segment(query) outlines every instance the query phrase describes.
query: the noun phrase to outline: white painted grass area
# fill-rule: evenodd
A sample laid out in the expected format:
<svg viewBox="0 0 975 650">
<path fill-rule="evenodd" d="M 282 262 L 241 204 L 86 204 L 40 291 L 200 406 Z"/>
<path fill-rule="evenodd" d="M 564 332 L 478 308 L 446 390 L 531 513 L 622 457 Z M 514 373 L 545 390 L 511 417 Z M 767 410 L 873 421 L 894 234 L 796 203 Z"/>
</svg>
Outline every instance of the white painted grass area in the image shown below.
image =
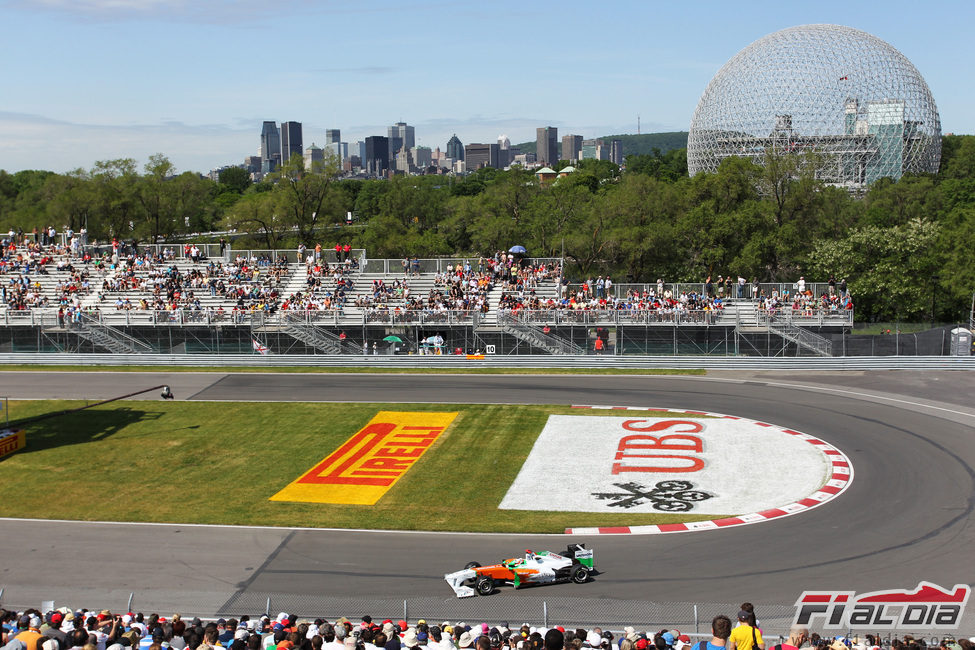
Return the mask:
<svg viewBox="0 0 975 650">
<path fill-rule="evenodd" d="M 622 492 L 617 483 L 635 482 L 648 489 L 662 481 L 691 481 L 693 489 L 709 493 L 713 497 L 695 503 L 686 514 L 731 515 L 761 511 L 786 505 L 813 495 L 828 481 L 831 462 L 822 451 L 832 446 L 811 444 L 806 436 L 791 435 L 776 426 L 760 426 L 748 420 L 698 418 L 675 414 L 672 418 L 598 417 L 579 415 L 551 415 L 519 473 L 500 505 L 501 509 L 622 513 L 660 513 L 647 498 L 630 508 L 611 506 L 612 500 L 598 500 L 593 492 Z M 704 461 L 704 467 L 697 471 L 623 472 L 613 475 L 613 463 L 620 462 L 627 466 L 672 468 L 693 466 L 692 461 L 685 459 L 615 459 L 622 439 L 642 432 L 624 429 L 625 421 L 635 428 L 676 420 L 700 424 L 703 430 L 690 434 L 701 439 L 702 451 L 639 450 L 634 452 L 696 457 Z M 643 434 L 658 437 L 683 433 L 696 427 L 686 424 Z M 672 439 L 666 442 L 688 444 L 688 440 Z"/>
</svg>

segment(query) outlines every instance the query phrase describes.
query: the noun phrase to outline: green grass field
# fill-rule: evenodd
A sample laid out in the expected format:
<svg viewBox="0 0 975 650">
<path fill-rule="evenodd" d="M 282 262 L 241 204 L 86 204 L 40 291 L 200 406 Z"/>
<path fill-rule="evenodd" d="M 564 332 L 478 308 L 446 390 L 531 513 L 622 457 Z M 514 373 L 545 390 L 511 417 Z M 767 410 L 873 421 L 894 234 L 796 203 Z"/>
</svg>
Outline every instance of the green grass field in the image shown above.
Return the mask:
<svg viewBox="0 0 975 650">
<path fill-rule="evenodd" d="M 0 483 L 3 495 L 2 516 L 67 519 L 423 530 L 558 533 L 567 527 L 664 523 L 707 518 L 682 515 L 555 513 L 501 510 L 497 507 L 531 449 L 550 413 L 581 413 L 564 406 L 411 405 L 287 403 L 237 403 L 125 401 L 27 424 L 27 448 L 0 461 Z M 451 426 L 391 490 L 374 506 L 330 505 L 268 501 L 271 496 L 319 462 L 362 427 L 380 410 L 460 412 Z M 82 406 L 83 402 L 25 401 L 10 403 L 11 422 Z M 565 467 L 566 479 L 586 467 Z M 593 417 L 619 414 L 587 411 Z"/>
</svg>

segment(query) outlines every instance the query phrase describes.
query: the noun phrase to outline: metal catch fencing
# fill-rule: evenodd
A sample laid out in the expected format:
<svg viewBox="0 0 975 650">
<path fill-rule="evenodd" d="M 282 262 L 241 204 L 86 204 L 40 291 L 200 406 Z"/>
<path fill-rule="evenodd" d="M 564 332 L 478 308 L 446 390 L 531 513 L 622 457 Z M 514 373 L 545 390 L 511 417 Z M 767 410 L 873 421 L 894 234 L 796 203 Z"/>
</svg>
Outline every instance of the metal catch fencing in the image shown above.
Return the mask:
<svg viewBox="0 0 975 650">
<path fill-rule="evenodd" d="M 324 587 L 319 594 L 275 593 L 242 590 L 233 594 L 162 589 L 132 592 L 120 589 L 100 591 L 78 586 L 56 589 L 14 586 L 8 590 L 0 587 L 0 606 L 14 610 L 26 610 L 55 595 L 55 606 L 81 603 L 118 612 L 178 612 L 185 618 L 197 616 L 204 618 L 269 615 L 285 612 L 310 620 L 320 617 L 332 621 L 344 616 L 353 621 L 368 613 L 375 621 L 387 618 L 412 622 L 423 618 L 431 625 L 440 622 L 499 625 L 514 628 L 526 624 L 533 627 L 602 628 L 618 633 L 629 625 L 639 632 L 653 633 L 662 629 L 677 629 L 692 636 L 709 637 L 712 618 L 724 614 L 733 620 L 741 605 L 729 603 L 698 603 L 534 595 L 534 589 L 517 593 L 460 599 L 453 597 L 361 597 L 325 594 L 331 589 Z M 956 630 L 938 629 L 921 625 L 879 630 L 873 626 L 822 629 L 822 620 L 814 620 L 808 629 L 825 637 L 880 634 L 886 647 L 892 638 L 909 634 L 929 640 L 929 645 L 936 646 L 941 638 L 955 633 L 968 637 L 975 629 L 975 611 L 968 610 L 961 616 Z M 794 620 L 796 609 L 793 604 L 769 604 L 749 596 L 754 605 L 767 648 L 785 639 Z"/>
<path fill-rule="evenodd" d="M 430 625 L 440 622 L 499 625 L 514 628 L 526 624 L 533 627 L 602 628 L 618 633 L 628 626 L 651 635 L 662 629 L 677 629 L 692 636 L 709 637 L 712 619 L 718 615 L 725 615 L 734 620 L 741 604 L 723 603 L 698 603 L 571 597 L 550 597 L 519 594 L 517 598 L 506 598 L 501 595 L 461 599 L 433 597 L 387 598 L 249 592 L 244 591 L 236 594 L 222 604 L 183 614 L 225 617 L 266 613 L 272 617 L 282 610 L 302 618 L 334 620 L 344 616 L 354 620 L 367 613 L 375 620 L 386 618 L 413 622 L 424 618 Z M 764 604 L 756 601 L 755 608 L 767 647 L 784 641 L 795 618 L 796 608 L 791 604 Z M 935 646 L 947 630 L 918 626 L 884 631 L 888 645 L 891 637 L 911 634 L 918 638 L 929 637 Z M 872 626 L 822 629 L 813 622 L 809 630 L 825 636 L 860 636 L 879 633 Z M 128 611 L 155 611 L 150 602 L 152 595 L 131 593 L 127 603 Z M 959 630 L 967 636 L 975 627 L 975 613 L 967 611 L 960 621 Z"/>
</svg>

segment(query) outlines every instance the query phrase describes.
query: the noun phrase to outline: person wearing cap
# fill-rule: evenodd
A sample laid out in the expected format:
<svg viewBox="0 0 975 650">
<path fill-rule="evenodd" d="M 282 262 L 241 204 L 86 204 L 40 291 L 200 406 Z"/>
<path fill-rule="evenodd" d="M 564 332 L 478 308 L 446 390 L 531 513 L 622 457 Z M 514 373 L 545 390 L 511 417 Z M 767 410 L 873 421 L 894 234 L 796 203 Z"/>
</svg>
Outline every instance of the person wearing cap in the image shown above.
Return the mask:
<svg viewBox="0 0 975 650">
<path fill-rule="evenodd" d="M 41 633 L 47 638 L 52 638 L 57 640 L 60 648 L 66 647 L 67 637 L 66 633 L 61 628 L 64 616 L 61 612 L 55 611 L 50 616 L 48 625 L 42 626 Z M 100 649 L 104 650 L 104 646 Z"/>
<path fill-rule="evenodd" d="M 458 648 L 463 650 L 464 649 L 468 649 L 472 647 L 474 643 L 473 637 L 469 631 L 465 631 L 460 634 L 458 641 Z M 455 630 L 460 628 L 458 626 Z"/>
<path fill-rule="evenodd" d="M 40 650 L 40 643 L 45 640 L 39 629 L 41 622 L 39 618 L 35 615 L 30 615 L 24 614 L 18 621 L 18 628 L 19 632 L 14 638 L 22 642 L 25 646 L 27 650 Z"/>
<path fill-rule="evenodd" d="M 733 630 L 729 638 L 729 646 L 730 650 L 765 650 L 765 645 L 760 632 L 757 628 L 754 612 L 750 612 L 743 609 L 738 614 L 739 625 Z"/>
</svg>

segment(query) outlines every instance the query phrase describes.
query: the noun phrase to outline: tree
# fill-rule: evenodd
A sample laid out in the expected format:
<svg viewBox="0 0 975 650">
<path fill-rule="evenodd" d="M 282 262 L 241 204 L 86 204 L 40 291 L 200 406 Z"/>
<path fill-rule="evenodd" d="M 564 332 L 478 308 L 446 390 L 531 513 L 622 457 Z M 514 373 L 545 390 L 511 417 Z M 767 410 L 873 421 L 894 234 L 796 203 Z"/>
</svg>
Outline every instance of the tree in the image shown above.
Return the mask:
<svg viewBox="0 0 975 650">
<path fill-rule="evenodd" d="M 90 225 L 89 231 L 92 237 L 121 237 L 133 231 L 137 214 L 138 202 L 136 184 L 138 180 L 134 160 L 130 158 L 96 162 L 90 173 L 92 182 L 93 200 L 91 214 L 97 217 Z"/>
<path fill-rule="evenodd" d="M 275 200 L 275 210 L 286 228 L 291 228 L 296 232 L 299 242 L 309 244 L 315 241 L 315 231 L 320 225 L 339 222 L 341 217 L 328 202 L 333 182 L 338 172 L 338 166 L 334 157 L 328 157 L 325 163 L 311 170 L 305 170 L 303 158 L 295 153 L 278 171 L 271 175 L 274 186 L 272 193 Z"/>
<path fill-rule="evenodd" d="M 939 290 L 932 280 L 941 265 L 936 245 L 941 229 L 939 225 L 929 220 L 915 219 L 905 224 L 889 227 L 870 225 L 853 229 L 847 237 L 839 240 L 820 240 L 815 243 L 810 258 L 810 273 L 823 278 L 833 275 L 840 279 L 845 278 L 855 303 L 857 319 L 866 320 L 905 320 L 921 318 L 930 311 L 932 291 Z"/>
<path fill-rule="evenodd" d="M 219 183 L 228 191 L 236 192 L 238 194 L 243 194 L 252 184 L 249 172 L 243 168 L 234 166 L 222 169 L 219 173 Z"/>
<path fill-rule="evenodd" d="M 170 177 L 174 175 L 175 167 L 165 155 L 158 153 L 150 156 L 149 160 L 144 167 L 145 175 L 138 181 L 138 197 L 144 213 L 144 217 L 149 229 L 150 241 L 155 242 L 162 236 L 170 235 L 176 228 L 176 216 L 174 208 L 172 188 L 168 181 Z"/>
<path fill-rule="evenodd" d="M 54 223 L 63 224 L 76 231 L 83 227 L 87 228 L 93 200 L 93 191 L 91 178 L 87 171 L 80 168 L 65 174 L 57 174 L 50 176 L 44 186 L 43 193 L 45 199 L 47 217 Z"/>
<path fill-rule="evenodd" d="M 263 239 L 268 249 L 276 249 L 286 229 L 285 222 L 275 214 L 276 204 L 275 197 L 269 192 L 247 194 L 232 206 L 225 217 L 225 222 L 228 228 L 239 230 L 243 232 L 256 234 Z"/>
</svg>

